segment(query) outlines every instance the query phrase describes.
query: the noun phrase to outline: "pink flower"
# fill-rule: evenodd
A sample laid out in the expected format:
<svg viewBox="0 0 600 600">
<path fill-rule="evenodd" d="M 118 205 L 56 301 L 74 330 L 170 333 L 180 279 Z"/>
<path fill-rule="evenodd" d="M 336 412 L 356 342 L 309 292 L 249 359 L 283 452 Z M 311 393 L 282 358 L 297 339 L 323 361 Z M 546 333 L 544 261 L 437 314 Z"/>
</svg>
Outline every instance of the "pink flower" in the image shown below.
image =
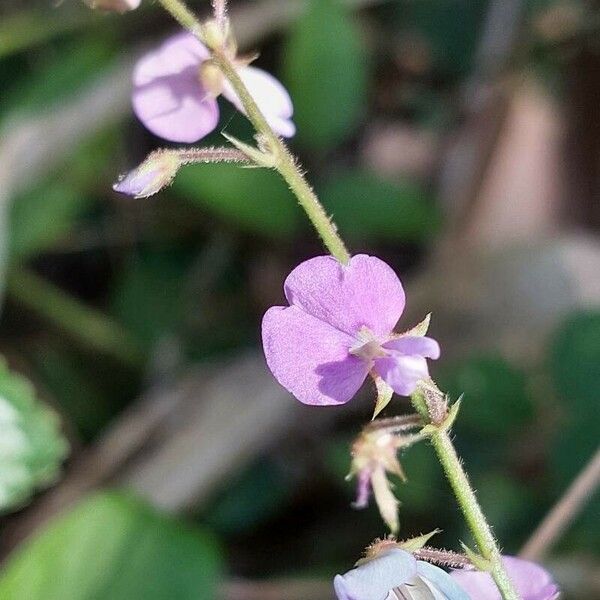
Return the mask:
<svg viewBox="0 0 600 600">
<path fill-rule="evenodd" d="M 292 271 L 285 281 L 284 290 L 290 307 L 271 307 L 263 317 L 262 332 L 263 344 L 267 363 L 277 380 L 301 402 L 312 405 L 331 405 L 346 403 L 356 394 L 369 373 L 382 378 L 398 395 L 410 395 L 415 389 L 418 381 L 428 377 L 427 358 L 438 359 L 440 352 L 437 342 L 431 338 L 417 335 L 397 335 L 393 330 L 406 305 L 404 290 L 394 271 L 380 259 L 365 255 L 355 255 L 346 266 L 329 256 L 316 257 L 301 264 Z"/>
<path fill-rule="evenodd" d="M 216 128 L 219 118 L 217 96 L 222 94 L 243 113 L 243 106 L 234 90 L 211 60 L 210 51 L 191 34 L 183 33 L 170 38 L 154 51 L 147 54 L 137 63 L 134 73 L 133 107 L 136 114 L 146 127 L 156 135 L 170 141 L 192 143 L 204 137 Z M 292 121 L 293 107 L 289 95 L 281 83 L 264 71 L 247 65 L 242 61 L 237 61 L 237 71 L 269 123 L 280 136 L 291 137 L 296 131 Z"/>
<path fill-rule="evenodd" d="M 554 600 L 559 597 L 559 589 L 548 572 L 536 563 L 514 557 L 504 556 L 503 561 L 509 576 L 513 582 L 522 600 Z M 501 595 L 489 574 L 481 571 L 461 570 L 451 571 L 451 575 L 459 584 L 473 599 L 482 600 L 501 600 Z"/>
</svg>

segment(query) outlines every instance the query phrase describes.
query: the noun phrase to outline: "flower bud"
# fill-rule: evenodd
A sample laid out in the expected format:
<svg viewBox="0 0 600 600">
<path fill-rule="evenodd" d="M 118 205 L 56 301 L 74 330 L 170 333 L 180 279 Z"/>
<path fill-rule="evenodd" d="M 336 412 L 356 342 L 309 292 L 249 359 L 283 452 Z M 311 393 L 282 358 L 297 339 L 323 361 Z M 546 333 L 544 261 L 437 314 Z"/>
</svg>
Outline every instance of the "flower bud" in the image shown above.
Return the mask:
<svg viewBox="0 0 600 600">
<path fill-rule="evenodd" d="M 139 7 L 141 0 L 83 0 L 91 9 L 98 9 L 106 11 L 112 11 L 122 13 L 133 10 Z"/>
<path fill-rule="evenodd" d="M 226 44 L 228 40 L 228 26 L 224 29 L 223 24 L 218 22 L 216 19 L 211 19 L 202 24 L 202 34 L 203 40 L 208 48 L 212 50 L 223 48 Z"/>
<path fill-rule="evenodd" d="M 205 60 L 200 67 L 200 79 L 204 88 L 212 98 L 217 98 L 222 92 L 225 79 L 223 74 L 219 67 L 211 60 Z"/>
<path fill-rule="evenodd" d="M 167 150 L 158 150 L 148 155 L 144 162 L 135 169 L 124 175 L 113 186 L 113 190 L 137 198 L 145 198 L 155 194 L 171 183 L 182 163 L 178 153 Z"/>
</svg>

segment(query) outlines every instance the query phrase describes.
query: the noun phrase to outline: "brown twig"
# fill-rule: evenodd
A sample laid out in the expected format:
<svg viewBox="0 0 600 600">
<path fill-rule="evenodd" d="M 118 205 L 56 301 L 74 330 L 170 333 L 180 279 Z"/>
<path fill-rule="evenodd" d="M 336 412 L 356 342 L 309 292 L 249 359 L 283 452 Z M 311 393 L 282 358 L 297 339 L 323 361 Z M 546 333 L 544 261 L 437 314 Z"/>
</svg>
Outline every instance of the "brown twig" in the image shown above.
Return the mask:
<svg viewBox="0 0 600 600">
<path fill-rule="evenodd" d="M 595 454 L 564 494 L 547 515 L 521 550 L 520 555 L 524 558 L 535 560 L 541 559 L 557 541 L 585 505 L 592 497 L 600 484 L 600 447 Z"/>
</svg>

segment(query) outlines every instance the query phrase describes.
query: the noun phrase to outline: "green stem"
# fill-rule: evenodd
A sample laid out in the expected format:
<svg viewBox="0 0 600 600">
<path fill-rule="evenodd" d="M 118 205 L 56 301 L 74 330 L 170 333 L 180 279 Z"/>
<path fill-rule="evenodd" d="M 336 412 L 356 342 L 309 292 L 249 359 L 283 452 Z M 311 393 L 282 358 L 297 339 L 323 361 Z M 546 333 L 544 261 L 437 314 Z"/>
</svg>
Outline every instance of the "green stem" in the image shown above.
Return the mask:
<svg viewBox="0 0 600 600">
<path fill-rule="evenodd" d="M 17 301 L 46 319 L 71 336 L 94 350 L 99 351 L 135 368 L 139 367 L 143 362 L 143 352 L 134 339 L 116 323 L 103 314 L 83 304 L 26 268 L 21 267 L 10 271 L 7 280 L 7 291 Z"/>
<path fill-rule="evenodd" d="M 159 0 L 160 3 L 183 28 L 188 30 L 196 36 L 203 44 L 202 26 L 194 14 L 188 8 L 185 3 L 178 0 Z"/>
<path fill-rule="evenodd" d="M 431 441 L 469 527 L 477 544 L 481 556 L 491 564 L 491 574 L 504 599 L 505 600 L 519 600 L 519 596 L 515 590 L 502 563 L 500 550 L 490 527 L 483 513 L 447 431 L 439 428 L 431 437 Z"/>
<path fill-rule="evenodd" d="M 338 233 L 336 227 L 326 213 L 314 191 L 305 178 L 297 162 L 287 147 L 270 126 L 237 72 L 231 60 L 223 50 L 215 49 L 213 53 L 213 59 L 233 87 L 241 102 L 249 119 L 258 133 L 262 135 L 277 159 L 276 168 L 295 195 L 329 252 L 341 262 L 346 265 L 350 259 L 350 255 Z M 193 33 L 202 41 L 201 25 L 180 0 L 160 0 L 161 4 L 172 16 Z"/>
<path fill-rule="evenodd" d="M 334 225 L 327 215 L 313 190 L 306 180 L 297 162 L 286 146 L 269 125 L 250 93 L 239 76 L 235 67 L 228 55 L 221 49 L 212 49 L 213 59 L 233 87 L 239 98 L 249 119 L 277 158 L 276 168 L 294 193 L 330 253 L 344 264 L 349 262 L 350 256 Z M 519 600 L 519 596 L 514 590 L 502 563 L 499 548 L 483 514 L 447 432 L 440 429 L 432 435 L 432 442 L 467 521 L 472 531 L 482 556 L 488 560 L 492 566 L 492 575 L 505 600 Z M 181 0 L 159 0 L 165 9 L 186 28 L 203 41 L 201 26 Z M 417 406 L 417 410 L 423 407 Z"/>
</svg>

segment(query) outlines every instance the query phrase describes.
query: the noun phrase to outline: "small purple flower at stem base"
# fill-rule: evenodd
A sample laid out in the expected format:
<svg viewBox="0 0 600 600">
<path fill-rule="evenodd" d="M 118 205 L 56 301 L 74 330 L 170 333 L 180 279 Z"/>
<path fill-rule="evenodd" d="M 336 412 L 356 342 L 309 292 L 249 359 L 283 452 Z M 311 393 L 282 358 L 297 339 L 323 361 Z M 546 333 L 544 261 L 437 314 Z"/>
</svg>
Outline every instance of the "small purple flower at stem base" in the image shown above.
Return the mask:
<svg viewBox="0 0 600 600">
<path fill-rule="evenodd" d="M 285 281 L 284 290 L 290 307 L 271 307 L 263 317 L 262 338 L 267 364 L 279 383 L 303 403 L 311 405 L 333 405 L 346 403 L 355 395 L 369 374 L 380 377 L 398 394 L 408 396 L 414 391 L 419 381 L 428 378 L 427 358 L 437 359 L 441 353 L 437 342 L 429 337 L 395 334 L 393 330 L 404 309 L 405 295 L 400 281 L 392 269 L 380 259 L 365 255 L 355 255 L 346 266 L 330 256 L 321 256 L 306 261 L 294 269 Z"/>
<path fill-rule="evenodd" d="M 200 140 L 215 129 L 219 119 L 218 97 L 221 93 L 243 113 L 243 107 L 236 93 L 211 59 L 210 51 L 190 33 L 181 33 L 168 39 L 157 49 L 145 55 L 137 64 L 134 71 L 134 89 L 132 97 L 134 111 L 143 124 L 154 134 L 170 141 L 190 143 Z M 293 105 L 289 95 L 280 82 L 264 71 L 248 65 L 246 60 L 235 58 L 235 45 L 230 45 L 231 60 L 236 64 L 236 70 L 271 126 L 280 136 L 291 137 L 296 131 L 292 121 Z"/>
<path fill-rule="evenodd" d="M 560 594 L 559 589 L 548 572 L 536 563 L 510 556 L 503 556 L 503 562 L 506 568 L 507 572 L 522 600 L 556 600 Z M 501 595 L 490 575 L 484 572 L 469 570 L 453 570 L 451 575 L 470 596 L 474 600 L 501 600 Z"/>
<path fill-rule="evenodd" d="M 410 600 L 428 599 L 433 600 L 469 600 L 468 596 L 445 571 L 431 564 L 416 560 L 411 553 L 396 547 L 382 551 L 374 557 L 361 561 L 357 567 L 342 575 L 337 575 L 334 580 L 334 588 L 338 600 L 395 600 L 399 599 Z"/>
</svg>

